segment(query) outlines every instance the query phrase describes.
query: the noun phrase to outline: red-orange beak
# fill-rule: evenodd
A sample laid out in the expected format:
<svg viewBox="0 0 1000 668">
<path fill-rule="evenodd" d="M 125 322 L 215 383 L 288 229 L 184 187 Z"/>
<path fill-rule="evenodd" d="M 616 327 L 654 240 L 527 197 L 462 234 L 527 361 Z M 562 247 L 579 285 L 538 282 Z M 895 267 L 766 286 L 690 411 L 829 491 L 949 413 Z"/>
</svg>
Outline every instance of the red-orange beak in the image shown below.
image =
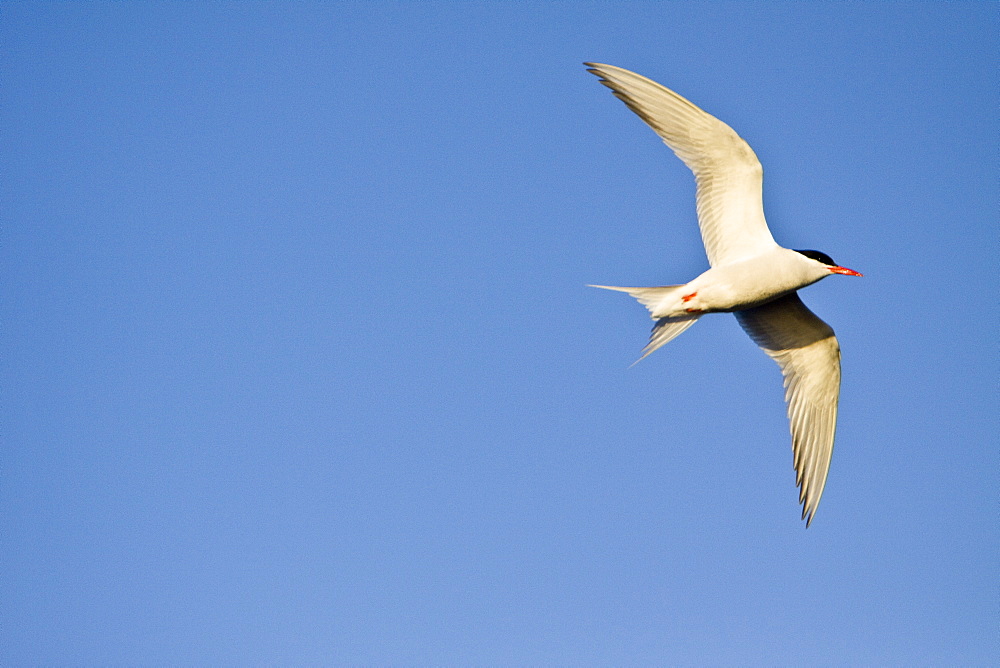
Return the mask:
<svg viewBox="0 0 1000 668">
<path fill-rule="evenodd" d="M 832 267 L 828 267 L 829 271 L 833 273 L 852 276 L 863 277 L 863 274 L 860 273 L 851 269 L 839 266 Z"/>
</svg>

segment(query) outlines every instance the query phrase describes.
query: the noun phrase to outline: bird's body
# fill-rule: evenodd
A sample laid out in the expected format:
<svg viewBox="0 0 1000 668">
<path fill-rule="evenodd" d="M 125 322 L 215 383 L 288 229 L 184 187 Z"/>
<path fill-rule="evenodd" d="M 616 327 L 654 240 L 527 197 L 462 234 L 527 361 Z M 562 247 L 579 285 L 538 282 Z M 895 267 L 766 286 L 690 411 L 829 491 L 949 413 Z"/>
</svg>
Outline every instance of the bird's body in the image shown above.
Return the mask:
<svg viewBox="0 0 1000 668">
<path fill-rule="evenodd" d="M 829 275 L 829 271 L 797 252 L 776 246 L 752 258 L 711 268 L 688 283 L 666 292 L 659 301 L 649 305 L 652 319 L 680 317 L 693 313 L 711 313 L 740 311 L 768 302 L 816 282 Z M 607 288 L 613 286 L 595 286 Z"/>
<path fill-rule="evenodd" d="M 643 358 L 683 332 L 706 313 L 733 312 L 748 335 L 778 363 L 785 378 L 786 396 L 803 517 L 810 523 L 824 489 L 832 453 L 840 382 L 840 348 L 832 329 L 805 307 L 795 292 L 834 273 L 859 276 L 858 272 L 838 266 L 823 252 L 784 249 L 775 242 L 764 219 L 762 200 L 762 168 L 751 148 L 730 127 L 663 86 L 630 71 L 611 66 L 586 63 L 592 72 L 659 135 L 696 175 L 699 224 L 711 268 L 684 285 L 646 287 L 593 286 L 630 293 L 647 308 L 656 322 Z"/>
</svg>

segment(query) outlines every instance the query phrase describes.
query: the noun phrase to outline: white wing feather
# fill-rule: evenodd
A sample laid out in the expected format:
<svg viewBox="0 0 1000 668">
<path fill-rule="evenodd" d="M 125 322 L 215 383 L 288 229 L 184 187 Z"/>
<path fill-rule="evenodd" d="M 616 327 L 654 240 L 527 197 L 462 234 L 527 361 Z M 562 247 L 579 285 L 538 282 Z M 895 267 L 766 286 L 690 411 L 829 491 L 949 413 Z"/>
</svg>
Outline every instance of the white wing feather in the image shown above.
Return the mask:
<svg viewBox="0 0 1000 668">
<path fill-rule="evenodd" d="M 779 366 L 783 374 L 793 447 L 794 462 L 804 518 L 810 523 L 822 496 L 832 456 L 836 424 L 841 373 L 840 348 L 832 328 L 810 311 L 795 292 L 766 304 L 734 313 L 744 330 Z"/>
<path fill-rule="evenodd" d="M 727 125 L 667 88 L 630 71 L 604 64 L 585 63 L 593 74 L 656 132 L 695 175 L 697 187 L 697 210 L 702 238 L 710 264 L 716 267 L 752 257 L 776 245 L 764 218 L 762 199 L 762 166 L 750 146 Z"/>
</svg>

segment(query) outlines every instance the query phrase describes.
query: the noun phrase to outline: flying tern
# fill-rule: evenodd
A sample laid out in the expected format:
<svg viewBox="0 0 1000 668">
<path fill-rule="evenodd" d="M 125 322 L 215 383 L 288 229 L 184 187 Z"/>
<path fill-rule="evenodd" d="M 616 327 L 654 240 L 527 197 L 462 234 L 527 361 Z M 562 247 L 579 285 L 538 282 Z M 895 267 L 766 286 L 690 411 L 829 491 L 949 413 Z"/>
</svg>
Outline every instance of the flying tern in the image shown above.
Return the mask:
<svg viewBox="0 0 1000 668">
<path fill-rule="evenodd" d="M 762 166 L 750 146 L 729 126 L 662 85 L 633 72 L 606 64 L 584 63 L 593 74 L 660 136 L 696 176 L 696 213 L 710 268 L 687 284 L 651 287 L 591 286 L 628 293 L 648 309 L 655 324 L 640 360 L 681 334 L 706 313 L 732 312 L 751 339 L 778 364 L 783 374 L 796 477 L 803 517 L 809 527 L 822 496 L 833 451 L 840 383 L 840 348 L 832 328 L 805 307 L 796 291 L 833 274 L 859 276 L 863 274 L 836 264 L 827 254 L 818 251 L 786 249 L 775 242 L 765 220 L 762 201 Z"/>
</svg>

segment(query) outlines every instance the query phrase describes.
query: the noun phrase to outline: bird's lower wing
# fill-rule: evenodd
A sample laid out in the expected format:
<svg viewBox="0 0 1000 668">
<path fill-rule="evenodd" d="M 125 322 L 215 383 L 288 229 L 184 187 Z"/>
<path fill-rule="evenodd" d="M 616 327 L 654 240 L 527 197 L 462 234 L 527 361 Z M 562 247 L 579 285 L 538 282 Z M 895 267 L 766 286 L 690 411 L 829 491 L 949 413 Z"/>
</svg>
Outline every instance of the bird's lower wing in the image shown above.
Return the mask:
<svg viewBox="0 0 1000 668">
<path fill-rule="evenodd" d="M 804 518 L 810 523 L 822 496 L 832 455 L 836 425 L 841 373 L 839 345 L 832 328 L 810 311 L 795 293 L 751 309 L 734 313 L 746 333 L 780 366 L 783 375 L 793 446 L 794 463 Z"/>
</svg>

